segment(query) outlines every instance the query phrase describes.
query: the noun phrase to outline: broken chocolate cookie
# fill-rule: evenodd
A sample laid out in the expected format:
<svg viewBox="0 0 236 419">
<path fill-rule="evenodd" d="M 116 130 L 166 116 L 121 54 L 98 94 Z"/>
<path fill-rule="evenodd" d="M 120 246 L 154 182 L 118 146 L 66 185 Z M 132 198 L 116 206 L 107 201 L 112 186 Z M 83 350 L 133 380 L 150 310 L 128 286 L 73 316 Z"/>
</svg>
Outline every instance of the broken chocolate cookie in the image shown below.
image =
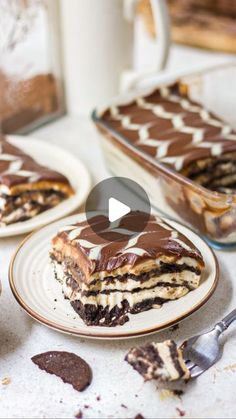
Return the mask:
<svg viewBox="0 0 236 419">
<path fill-rule="evenodd" d="M 51 374 L 54 374 L 62 379 L 65 383 L 69 383 L 73 386 L 76 391 L 82 391 L 86 389 L 90 384 L 92 380 L 92 371 L 90 367 L 85 360 L 73 353 L 66 352 L 62 351 L 50 351 L 31 357 L 32 361 L 41 369 Z"/>
</svg>

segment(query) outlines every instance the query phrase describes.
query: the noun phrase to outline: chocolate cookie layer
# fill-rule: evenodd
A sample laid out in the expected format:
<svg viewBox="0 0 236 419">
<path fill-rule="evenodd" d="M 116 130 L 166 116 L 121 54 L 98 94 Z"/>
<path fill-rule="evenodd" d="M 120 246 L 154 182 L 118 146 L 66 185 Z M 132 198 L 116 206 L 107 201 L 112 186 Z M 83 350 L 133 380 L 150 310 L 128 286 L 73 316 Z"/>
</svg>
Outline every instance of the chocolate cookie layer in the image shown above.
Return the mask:
<svg viewBox="0 0 236 419">
<path fill-rule="evenodd" d="M 128 320 L 126 313 L 137 313 L 154 307 L 159 308 L 164 302 L 182 297 L 191 290 L 198 288 L 204 263 L 201 254 L 187 238 L 162 221 L 159 217 L 151 216 L 143 232 L 133 236 L 134 226 L 134 220 L 138 223 L 138 217 L 136 213 L 131 213 L 122 219 L 115 229 L 109 231 L 109 221 L 102 215 L 94 217 L 93 222 L 106 233 L 110 240 L 106 240 L 92 231 L 85 218 L 81 222 L 62 228 L 52 241 L 51 257 L 56 278 L 61 282 L 64 295 L 70 300 L 73 307 L 88 325 L 112 326 L 116 324 L 122 324 Z"/>
<path fill-rule="evenodd" d="M 31 358 L 34 363 L 41 369 L 51 374 L 54 374 L 61 378 L 64 382 L 70 384 L 78 391 L 83 391 L 88 386 L 89 386 L 92 380 L 92 372 L 90 367 L 85 360 L 73 353 L 66 352 L 62 351 L 49 351 L 35 356 Z"/>
</svg>

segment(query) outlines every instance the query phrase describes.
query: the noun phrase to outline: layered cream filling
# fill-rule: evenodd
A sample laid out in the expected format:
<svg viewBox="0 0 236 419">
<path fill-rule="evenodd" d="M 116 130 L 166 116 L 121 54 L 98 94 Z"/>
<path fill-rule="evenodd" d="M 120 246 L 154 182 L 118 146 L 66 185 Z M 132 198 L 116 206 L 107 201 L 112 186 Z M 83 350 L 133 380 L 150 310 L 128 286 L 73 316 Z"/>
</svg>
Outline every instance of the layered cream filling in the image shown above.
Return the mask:
<svg viewBox="0 0 236 419">
<path fill-rule="evenodd" d="M 125 265 L 114 270 L 110 272 L 105 270 L 104 271 L 96 272 L 90 276 L 89 282 L 98 279 L 101 281 L 105 278 L 110 276 L 115 277 L 119 275 L 124 275 L 128 273 L 130 274 L 139 275 L 146 272 L 149 272 L 150 270 L 160 268 L 162 263 L 167 264 L 175 263 L 180 265 L 184 263 L 194 268 L 200 268 L 200 264 L 196 259 L 189 257 L 184 257 L 178 258 L 175 256 L 171 256 L 163 255 L 155 259 L 145 261 L 135 265 L 136 266 Z"/>
<path fill-rule="evenodd" d="M 127 300 L 130 307 L 132 307 L 141 302 L 145 300 L 160 298 L 166 300 L 172 300 L 180 298 L 187 294 L 190 290 L 186 287 L 178 287 L 174 288 L 170 287 L 158 286 L 152 289 L 147 289 L 133 293 L 117 291 L 110 294 L 99 294 L 95 296 L 85 296 L 80 292 L 74 292 L 71 287 L 64 283 L 63 288 L 64 294 L 72 301 L 76 300 L 80 300 L 83 304 L 83 305 L 88 304 L 105 307 L 109 306 L 111 310 L 114 306 L 122 307 L 122 301 Z M 155 304 L 155 307 L 160 306 Z"/>
<path fill-rule="evenodd" d="M 135 367 L 136 365 L 141 364 L 145 364 L 144 372 L 138 370 L 143 376 L 146 380 L 150 380 L 155 379 L 160 380 L 164 382 L 168 381 L 172 381 L 181 379 L 185 380 L 190 378 L 190 374 L 184 362 L 183 356 L 181 350 L 173 346 L 173 342 L 169 340 L 159 343 L 151 343 L 149 348 L 146 349 L 147 353 L 140 352 L 134 349 L 129 352 L 127 358 L 128 362 Z M 156 354 L 156 359 L 154 355 L 149 358 L 149 352 L 151 349 L 151 347 L 155 348 Z"/>
<path fill-rule="evenodd" d="M 0 210 L 3 211 L 5 209 L 7 202 L 6 198 L 0 196 Z"/>
<path fill-rule="evenodd" d="M 123 291 L 131 291 L 137 288 L 141 288 L 142 289 L 146 288 L 150 288 L 159 283 L 167 283 L 175 285 L 187 285 L 189 288 L 194 289 L 198 287 L 200 282 L 201 276 L 193 272 L 186 270 L 182 270 L 184 271 L 174 273 L 174 272 L 169 273 L 157 274 L 142 282 L 128 277 L 125 281 L 115 280 L 115 278 L 112 282 L 102 281 L 101 282 L 97 281 L 95 285 L 88 285 L 82 282 L 77 286 L 83 291 L 91 291 L 98 292 L 114 290 Z M 67 271 L 73 278 L 73 274 L 68 267 Z M 66 268 L 65 270 L 62 263 L 62 268 L 66 274 Z"/>
<path fill-rule="evenodd" d="M 6 197 L 0 197 L 0 207 L 1 217 L 0 217 L 2 224 L 10 224 L 16 222 L 23 217 L 26 218 L 32 218 L 44 209 L 44 207 L 52 207 L 57 205 L 62 201 L 62 197 L 52 191 L 52 193 L 47 195 L 43 192 L 32 191 L 26 196 L 23 194 L 18 196 L 14 198 L 14 202 L 10 202 Z"/>
<path fill-rule="evenodd" d="M 127 300 L 131 308 L 140 302 L 151 299 L 160 298 L 164 300 L 172 300 L 180 298 L 187 294 L 190 290 L 185 286 L 181 286 L 173 287 L 166 285 L 167 286 L 157 284 L 154 288 L 149 289 L 145 288 L 133 293 L 127 291 L 127 287 L 124 291 L 119 290 L 106 294 L 98 293 L 97 295 L 93 295 L 87 296 L 83 294 L 82 290 L 72 289 L 74 288 L 67 284 L 67 277 L 64 272 L 62 267 L 58 263 L 54 263 L 55 271 L 58 280 L 61 282 L 64 294 L 68 298 L 72 301 L 78 300 L 82 302 L 83 304 L 100 305 L 104 307 L 109 306 L 111 310 L 115 306 L 121 307 L 122 301 Z M 159 305 L 155 303 L 155 307 L 159 307 Z M 137 281 L 136 283 L 136 289 L 137 287 Z"/>
<path fill-rule="evenodd" d="M 34 178 L 30 179 L 26 178 L 22 178 L 25 183 L 18 184 L 10 187 L 6 186 L 8 185 L 0 184 L 0 194 L 5 194 L 11 196 L 13 196 L 21 194 L 21 193 L 34 191 L 41 190 L 52 190 L 57 191 L 63 193 L 68 196 L 72 195 L 74 193 L 72 188 L 69 184 L 62 182 L 52 181 L 46 180 L 34 181 L 38 175 L 36 173 Z"/>
<path fill-rule="evenodd" d="M 0 224 L 4 225 L 9 224 L 16 222 L 23 217 L 28 218 L 32 218 L 39 213 L 39 208 L 30 208 L 26 209 L 24 204 L 23 208 L 19 208 L 10 213 L 9 215 L 5 216 L 2 217 L 1 220 Z"/>
<path fill-rule="evenodd" d="M 163 362 L 163 365 L 160 371 L 156 372 L 161 375 L 168 381 L 178 380 L 180 377 L 180 374 L 176 367 L 175 362 L 172 356 L 169 341 L 164 341 L 166 342 L 157 343 L 153 343 L 153 345 L 156 349 Z M 181 378 L 185 379 L 189 378 L 189 372 L 185 365 L 182 355 L 181 349 L 177 349 L 178 357 L 177 359 L 184 374 Z M 154 377 L 150 377 L 150 379 L 152 378 Z"/>
</svg>

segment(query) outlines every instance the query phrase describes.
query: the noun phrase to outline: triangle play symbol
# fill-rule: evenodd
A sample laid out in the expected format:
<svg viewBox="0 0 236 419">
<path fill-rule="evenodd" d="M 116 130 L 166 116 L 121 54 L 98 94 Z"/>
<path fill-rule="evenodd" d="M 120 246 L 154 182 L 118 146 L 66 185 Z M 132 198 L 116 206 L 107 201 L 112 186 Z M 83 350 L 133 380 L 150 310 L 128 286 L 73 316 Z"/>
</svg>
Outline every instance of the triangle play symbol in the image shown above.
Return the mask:
<svg viewBox="0 0 236 419">
<path fill-rule="evenodd" d="M 109 197 L 109 204 L 108 208 L 109 220 L 111 222 L 113 222 L 117 220 L 127 214 L 131 211 L 130 207 L 126 205 L 120 201 L 116 199 L 111 197 L 110 199 Z"/>
</svg>

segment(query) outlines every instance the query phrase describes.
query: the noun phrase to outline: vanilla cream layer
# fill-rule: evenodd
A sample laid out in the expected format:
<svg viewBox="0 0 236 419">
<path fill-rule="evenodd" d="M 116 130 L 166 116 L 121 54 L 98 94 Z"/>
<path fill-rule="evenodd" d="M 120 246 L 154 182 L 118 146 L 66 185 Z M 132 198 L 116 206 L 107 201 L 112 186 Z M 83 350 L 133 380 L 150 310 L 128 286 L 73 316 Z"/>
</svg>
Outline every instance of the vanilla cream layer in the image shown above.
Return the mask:
<svg viewBox="0 0 236 419">
<path fill-rule="evenodd" d="M 32 218 L 39 213 L 40 207 L 39 209 L 38 205 L 46 206 L 48 205 L 52 207 L 58 205 L 61 201 L 59 197 L 53 192 L 50 196 L 45 196 L 39 192 L 35 192 L 33 197 L 29 197 L 29 201 L 19 204 L 20 202 L 17 202 L 17 207 L 11 212 L 5 215 L 4 216 L 4 211 L 6 208 L 7 203 L 7 199 L 0 197 L 0 211 L 2 211 L 1 221 L 3 225 L 6 224 L 10 224 L 16 222 L 23 217 Z M 19 195 L 18 200 L 20 201 L 21 197 Z M 37 197 L 37 202 L 36 200 Z"/>
<path fill-rule="evenodd" d="M 6 206 L 7 200 L 6 202 L 6 198 L 2 197 L 0 197 L 0 210 L 4 210 Z"/>
<path fill-rule="evenodd" d="M 137 356 L 136 351 L 132 352 L 132 350 L 128 355 L 128 362 L 132 365 L 136 365 L 139 361 L 143 363 L 147 366 L 147 370 L 145 373 L 145 380 L 149 380 L 156 379 L 163 381 L 172 381 L 180 379 L 180 374 L 175 364 L 175 360 L 171 353 L 171 349 L 172 341 L 168 340 L 160 343 L 153 343 L 151 344 L 155 349 L 160 358 L 161 358 L 162 364 L 158 362 L 153 362 L 143 355 Z M 181 379 L 187 379 L 191 376 L 189 372 L 185 365 L 182 354 L 181 350 L 177 348 L 177 353 L 178 357 L 176 360 L 180 365 L 183 372 Z"/>
<path fill-rule="evenodd" d="M 10 224 L 16 222 L 22 217 L 32 218 L 39 213 L 38 208 L 28 209 L 25 208 L 25 206 L 21 207 L 23 208 L 19 208 L 10 213 L 9 215 L 2 217 L 1 221 L 1 225 Z"/>
<path fill-rule="evenodd" d="M 24 181 L 25 179 L 25 183 L 18 184 L 10 187 L 6 186 L 8 185 L 1 184 L 0 187 L 0 194 L 13 195 L 18 195 L 24 192 L 36 190 L 51 190 L 58 191 L 64 193 L 69 196 L 73 194 L 73 191 L 70 185 L 65 184 L 60 182 L 43 180 L 36 182 L 28 182 L 28 181 L 27 177 L 26 179 L 23 178 Z"/>
<path fill-rule="evenodd" d="M 158 258 L 150 260 L 145 261 L 134 266 L 125 265 L 110 272 L 106 271 L 96 272 L 90 276 L 89 283 L 96 279 L 103 280 L 105 278 L 110 276 L 115 277 L 119 275 L 123 275 L 128 273 L 133 274 L 137 276 L 145 272 L 149 272 L 150 270 L 160 268 L 162 262 L 163 263 L 172 264 L 170 263 L 180 264 L 180 265 L 185 263 L 190 266 L 196 268 L 200 268 L 200 264 L 196 259 L 189 257 L 183 257 L 179 258 L 175 256 L 162 255 Z"/>
<path fill-rule="evenodd" d="M 81 291 L 95 291 L 100 292 L 108 290 L 128 291 L 132 291 L 134 289 L 139 288 L 143 289 L 152 287 L 159 283 L 165 283 L 181 285 L 186 286 L 188 283 L 188 287 L 194 289 L 198 287 L 200 282 L 201 276 L 193 272 L 187 270 L 183 270 L 185 271 L 175 273 L 173 272 L 151 277 L 149 280 L 142 282 L 129 278 L 123 282 L 119 280 L 113 282 L 108 284 L 104 281 L 98 282 L 94 285 L 90 286 L 83 282 L 79 284 Z M 66 270 L 63 265 L 53 261 L 53 264 L 56 265 L 59 277 L 62 278 L 67 275 Z M 67 272 L 70 273 L 70 269 L 67 269 Z"/>
<path fill-rule="evenodd" d="M 162 263 L 166 263 L 169 264 L 174 263 L 180 265 L 185 264 L 196 269 L 202 270 L 202 266 L 200 264 L 196 259 L 189 257 L 184 257 L 178 258 L 175 256 L 168 256 L 162 255 L 161 257 L 154 259 L 145 261 L 134 266 L 128 265 L 127 264 L 110 272 L 105 270 L 103 271 L 93 273 L 95 274 L 90 275 L 88 279 L 83 281 L 89 285 L 92 282 L 96 280 L 100 282 L 105 280 L 108 277 L 112 277 L 123 276 L 127 274 L 132 274 L 138 276 L 143 273 L 148 272 L 154 269 L 159 269 Z M 55 256 L 57 260 L 61 261 L 63 264 L 63 259 L 57 257 L 57 253 Z M 65 254 L 64 257 L 70 257 L 70 254 Z M 67 269 L 69 270 L 69 266 Z"/>
<path fill-rule="evenodd" d="M 156 349 L 163 361 L 164 366 L 163 364 L 162 370 L 157 373 L 162 375 L 167 381 L 172 381 L 180 379 L 180 375 L 177 369 L 176 368 L 174 361 L 172 357 L 170 348 L 168 340 L 164 342 L 160 343 L 153 343 L 153 345 Z M 189 378 L 189 372 L 185 365 L 182 355 L 182 353 L 178 348 L 178 360 L 182 369 L 185 373 L 181 378 L 185 379 Z M 150 379 L 152 378 L 154 377 L 150 377 Z"/>
<path fill-rule="evenodd" d="M 74 291 L 71 287 L 66 284 L 66 277 L 60 265 L 56 263 L 55 266 L 55 271 L 58 279 L 62 284 L 64 295 L 72 301 L 77 300 L 81 301 L 83 305 L 87 304 L 96 305 L 96 306 L 100 305 L 104 307 L 109 306 L 111 310 L 115 306 L 121 307 L 122 301 L 127 300 L 129 303 L 130 307 L 132 307 L 138 303 L 148 299 L 161 298 L 165 300 L 172 300 L 177 299 L 185 295 L 189 292 L 188 288 L 184 286 L 181 286 L 174 288 L 166 286 L 157 286 L 152 289 L 144 289 L 140 291 L 134 293 L 128 292 L 117 291 L 110 294 L 99 294 L 95 296 L 89 296 L 89 297 L 82 295 L 82 292 L 77 290 Z M 155 304 L 156 309 L 159 306 Z"/>
<path fill-rule="evenodd" d="M 174 272 L 153 276 L 149 279 L 143 282 L 139 281 L 129 278 L 124 281 L 121 281 L 118 279 L 108 284 L 104 281 L 99 281 L 94 285 L 90 286 L 84 283 L 80 283 L 79 286 L 82 291 L 95 291 L 99 292 L 108 290 L 131 291 L 136 288 L 149 288 L 159 283 L 168 283 L 180 285 L 184 285 L 188 284 L 189 288 L 196 288 L 199 286 L 201 275 L 197 275 L 196 273 L 186 270 L 175 273 Z M 67 272 L 70 273 L 70 271 L 68 268 Z M 66 271 L 63 273 L 66 275 Z"/>
</svg>

